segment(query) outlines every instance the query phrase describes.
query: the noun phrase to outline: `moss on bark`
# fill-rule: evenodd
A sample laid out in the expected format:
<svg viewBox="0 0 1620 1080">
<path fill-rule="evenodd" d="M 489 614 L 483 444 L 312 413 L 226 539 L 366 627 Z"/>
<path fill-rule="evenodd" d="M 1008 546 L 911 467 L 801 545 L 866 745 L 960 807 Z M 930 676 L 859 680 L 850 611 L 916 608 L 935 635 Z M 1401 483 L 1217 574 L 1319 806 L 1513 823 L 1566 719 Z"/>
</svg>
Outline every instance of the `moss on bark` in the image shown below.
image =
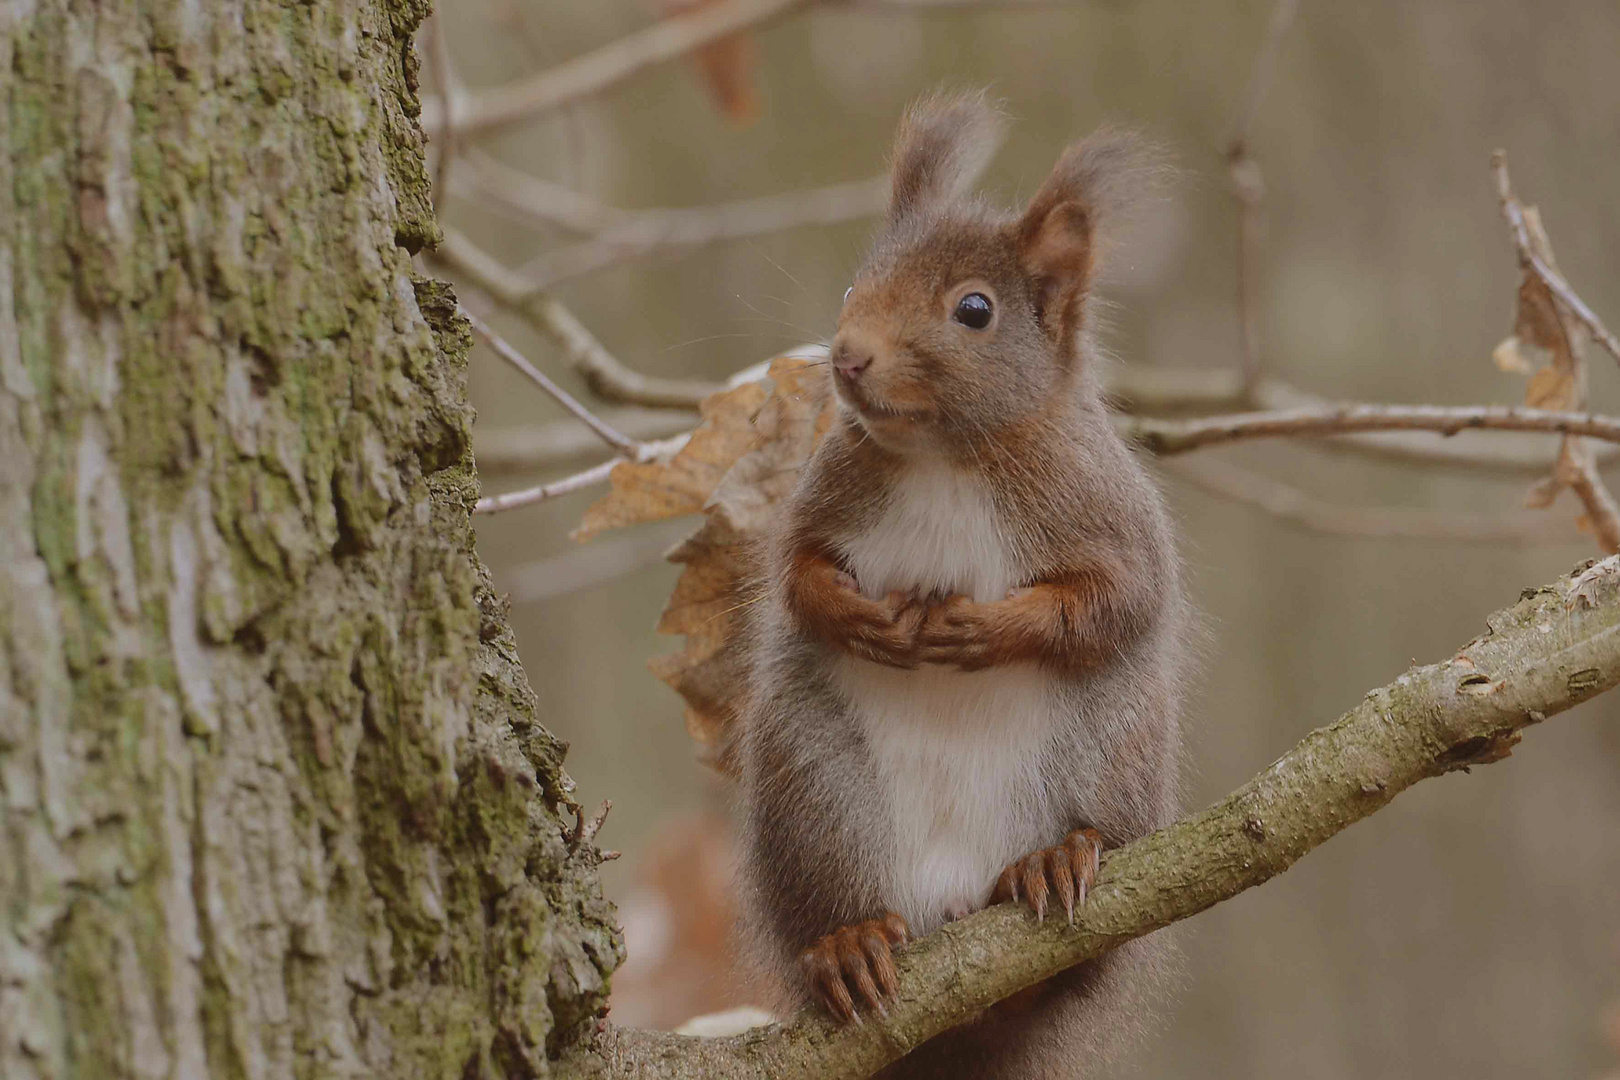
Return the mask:
<svg viewBox="0 0 1620 1080">
<path fill-rule="evenodd" d="M 475 554 L 468 512 L 477 494 L 463 375 L 469 339 L 447 287 L 416 275 L 409 256 L 435 239 L 409 40 L 426 5 L 394 2 L 89 5 L 37 0 L 0 10 L 0 623 L 0 1076 L 536 1076 L 593 1028 L 623 949 L 596 882 L 597 852 L 567 844 L 562 746 L 542 728 L 501 607 Z"/>
</svg>

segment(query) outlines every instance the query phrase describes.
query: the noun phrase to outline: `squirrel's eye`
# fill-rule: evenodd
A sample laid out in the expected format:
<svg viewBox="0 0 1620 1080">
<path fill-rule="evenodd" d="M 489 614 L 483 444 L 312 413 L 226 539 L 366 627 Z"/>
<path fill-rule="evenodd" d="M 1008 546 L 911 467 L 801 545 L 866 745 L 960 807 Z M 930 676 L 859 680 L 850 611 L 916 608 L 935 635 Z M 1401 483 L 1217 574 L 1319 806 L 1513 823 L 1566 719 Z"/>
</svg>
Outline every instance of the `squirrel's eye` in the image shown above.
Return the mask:
<svg viewBox="0 0 1620 1080">
<path fill-rule="evenodd" d="M 847 288 L 843 296 L 843 303 L 847 304 L 847 302 L 853 290 L 853 286 Z"/>
<path fill-rule="evenodd" d="M 958 322 L 972 329 L 981 330 L 988 326 L 992 318 L 993 308 L 990 299 L 982 293 L 974 292 L 964 296 L 959 300 L 952 317 Z"/>
</svg>

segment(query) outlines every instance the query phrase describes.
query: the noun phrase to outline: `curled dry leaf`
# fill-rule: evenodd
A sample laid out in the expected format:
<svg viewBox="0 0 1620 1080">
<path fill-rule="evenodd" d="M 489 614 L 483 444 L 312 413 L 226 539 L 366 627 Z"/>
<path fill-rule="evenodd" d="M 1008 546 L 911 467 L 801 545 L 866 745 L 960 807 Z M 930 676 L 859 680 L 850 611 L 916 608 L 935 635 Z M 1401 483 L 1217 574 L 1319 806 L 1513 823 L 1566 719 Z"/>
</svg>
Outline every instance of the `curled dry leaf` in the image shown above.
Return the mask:
<svg viewBox="0 0 1620 1080">
<path fill-rule="evenodd" d="M 575 536 L 581 540 L 609 528 L 703 511 L 703 525 L 668 554 L 668 560 L 685 566 L 658 624 L 659 632 L 686 636 L 682 650 L 653 658 L 650 669 L 684 697 L 688 731 L 700 745 L 702 759 L 723 772 L 732 773 L 731 738 L 746 674 L 743 627 L 758 586 L 752 552 L 768 524 L 773 507 L 794 488 L 800 469 L 832 421 L 833 403 L 823 364 L 799 358 L 778 358 L 768 369 L 769 384 L 754 381 L 710 396 L 701 406 L 704 420 L 684 449 L 668 462 L 618 466 L 612 474 L 613 491 L 589 509 Z"/>
</svg>

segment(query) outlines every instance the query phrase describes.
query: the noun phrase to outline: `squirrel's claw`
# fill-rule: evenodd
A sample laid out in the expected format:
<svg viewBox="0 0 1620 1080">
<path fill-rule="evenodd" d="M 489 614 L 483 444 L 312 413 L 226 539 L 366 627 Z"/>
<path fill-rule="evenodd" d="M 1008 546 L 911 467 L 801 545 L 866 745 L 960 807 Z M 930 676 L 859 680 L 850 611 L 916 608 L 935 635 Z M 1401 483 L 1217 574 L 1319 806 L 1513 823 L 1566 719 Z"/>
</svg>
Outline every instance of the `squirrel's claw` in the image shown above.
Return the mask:
<svg viewBox="0 0 1620 1080">
<path fill-rule="evenodd" d="M 1100 835 L 1095 829 L 1085 828 L 1069 833 L 1062 845 L 1036 850 L 1009 864 L 1001 874 L 992 896 L 992 902 L 1018 901 L 1021 897 L 1042 922 L 1047 910 L 1049 896 L 1054 892 L 1062 904 L 1069 924 L 1073 925 L 1076 908 L 1084 904 L 1098 872 L 1102 844 Z"/>
<path fill-rule="evenodd" d="M 905 944 L 909 937 L 909 927 L 901 916 L 888 912 L 882 917 L 843 927 L 823 937 L 800 955 L 800 964 L 814 995 L 843 1023 L 861 1023 L 861 1017 L 857 1007 L 857 995 L 861 1005 L 882 1015 L 887 1016 L 886 998 L 898 990 L 898 977 L 893 963 L 892 948 Z"/>
</svg>

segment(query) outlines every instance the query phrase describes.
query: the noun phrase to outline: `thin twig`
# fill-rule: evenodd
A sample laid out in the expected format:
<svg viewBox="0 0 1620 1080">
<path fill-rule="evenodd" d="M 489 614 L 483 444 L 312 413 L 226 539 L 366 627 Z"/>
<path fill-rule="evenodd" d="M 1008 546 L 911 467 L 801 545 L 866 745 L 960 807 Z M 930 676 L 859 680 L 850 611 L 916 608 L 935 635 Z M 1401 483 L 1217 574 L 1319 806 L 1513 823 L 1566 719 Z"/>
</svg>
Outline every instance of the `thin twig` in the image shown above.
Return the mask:
<svg viewBox="0 0 1620 1080">
<path fill-rule="evenodd" d="M 576 821 L 575 829 L 569 835 L 567 841 L 570 851 L 578 851 L 581 846 L 592 843 L 604 823 L 613 805 L 611 800 L 605 800 L 596 814 L 588 820 L 583 817 L 583 808 L 575 803 L 573 809 Z"/>
<path fill-rule="evenodd" d="M 1119 364 L 1103 371 L 1104 386 L 1116 410 L 1139 415 L 1233 412 L 1248 407 L 1275 411 L 1330 405 L 1327 400 L 1274 378 L 1265 377 L 1250 395 L 1245 393 L 1240 374 L 1224 367 L 1178 368 Z M 1463 435 L 1442 442 L 1416 431 L 1386 431 L 1327 436 L 1322 442 L 1326 448 L 1407 463 L 1498 472 L 1544 474 L 1549 451 L 1541 437 L 1505 438 Z M 1620 448 L 1604 444 L 1598 453 L 1600 463 L 1620 459 Z"/>
<path fill-rule="evenodd" d="M 663 440 L 639 444 L 641 453 L 635 458 L 615 457 L 581 472 L 555 481 L 499 495 L 480 498 L 475 505 L 473 514 L 492 514 L 531 505 L 607 482 L 615 466 L 630 460 L 642 461 L 662 460 L 674 454 L 683 446 L 689 437 L 689 433 Z"/>
<path fill-rule="evenodd" d="M 656 378 L 638 373 L 617 360 L 564 305 L 545 293 L 525 297 L 523 280 L 452 227 L 443 228 L 444 239 L 434 253 L 436 258 L 466 277 L 500 303 L 515 309 L 562 350 L 570 365 L 584 377 L 594 393 L 607 401 L 663 408 L 696 409 L 703 399 L 720 388 L 721 384 L 696 380 Z"/>
<path fill-rule="evenodd" d="M 502 473 L 520 472 L 570 463 L 598 456 L 600 443 L 598 438 L 570 418 L 539 423 L 475 430 L 475 447 L 479 474 L 485 477 Z M 642 440 L 669 438 L 694 426 L 694 416 L 674 411 L 633 408 L 611 410 L 603 413 L 603 419 L 632 438 Z"/>
<path fill-rule="evenodd" d="M 810 0 L 723 0 L 703 7 L 670 16 L 593 51 L 532 75 L 494 88 L 457 95 L 448 102 L 457 130 L 467 137 L 555 109 L 567 103 L 606 90 L 654 64 L 671 60 L 726 36 L 782 16 Z M 422 102 L 423 125 L 431 129 L 439 124 L 445 108 L 444 99 L 427 99 Z"/>
<path fill-rule="evenodd" d="M 490 327 L 463 307 L 462 313 L 477 334 L 482 338 L 506 361 L 521 372 L 599 436 L 605 443 L 631 460 L 639 460 L 643 452 L 643 445 L 613 428 L 533 365 Z"/>
<path fill-rule="evenodd" d="M 1298 0 L 1279 0 L 1273 8 L 1263 44 L 1257 55 L 1237 118 L 1229 145 L 1239 146 L 1247 142 L 1255 119 L 1270 84 L 1282 44 L 1297 14 Z"/>
<path fill-rule="evenodd" d="M 572 476 L 533 487 L 496 496 L 485 496 L 476 502 L 473 514 L 492 514 L 530 505 L 606 482 L 613 468 L 626 459 L 614 458 Z"/>
<path fill-rule="evenodd" d="M 1399 507 L 1347 507 L 1327 502 L 1287 484 L 1211 457 L 1167 460 L 1168 471 L 1217 497 L 1260 510 L 1275 518 L 1318 534 L 1369 539 L 1407 539 L 1528 544 L 1573 543 L 1584 539 L 1578 530 L 1563 522 L 1550 522 L 1544 514 L 1524 511 L 1513 515 L 1463 513 Z"/>
<path fill-rule="evenodd" d="M 1299 0 L 1279 0 L 1274 6 L 1263 45 L 1257 54 L 1248 85 L 1227 150 L 1229 175 L 1238 208 L 1236 279 L 1236 302 L 1241 350 L 1240 365 L 1244 388 L 1251 395 L 1261 380 L 1262 370 L 1259 337 L 1258 296 L 1260 209 L 1264 194 L 1263 176 L 1258 161 L 1252 156 L 1250 137 L 1252 126 L 1271 79 L 1281 47 L 1297 11 Z"/>
<path fill-rule="evenodd" d="M 1550 411 L 1511 406 L 1415 406 L 1347 403 L 1313 408 L 1228 415 L 1187 420 L 1163 420 L 1138 417 L 1120 419 L 1118 427 L 1125 439 L 1159 455 L 1176 454 L 1224 443 L 1255 438 L 1398 430 L 1426 430 L 1448 435 L 1471 429 L 1538 431 L 1589 436 L 1611 442 L 1620 442 L 1620 418 L 1591 414 Z"/>
</svg>

